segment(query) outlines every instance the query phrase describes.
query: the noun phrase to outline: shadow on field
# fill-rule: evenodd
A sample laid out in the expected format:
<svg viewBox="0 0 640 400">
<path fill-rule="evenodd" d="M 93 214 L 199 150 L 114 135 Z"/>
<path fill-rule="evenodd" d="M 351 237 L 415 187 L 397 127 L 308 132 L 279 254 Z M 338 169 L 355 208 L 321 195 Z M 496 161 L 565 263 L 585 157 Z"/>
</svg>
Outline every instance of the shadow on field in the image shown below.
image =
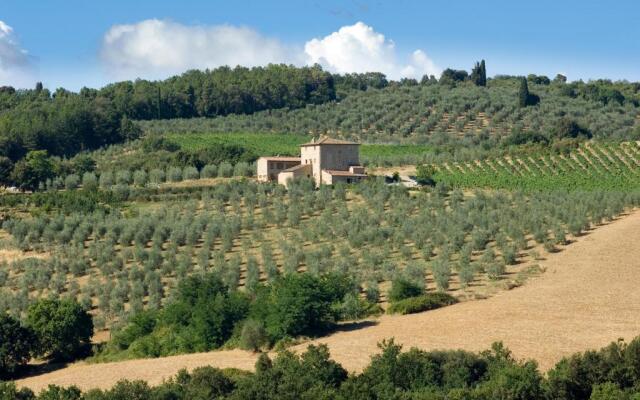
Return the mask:
<svg viewBox="0 0 640 400">
<path fill-rule="evenodd" d="M 12 378 L 13 379 L 22 379 L 36 376 L 49 373 L 61 369 L 65 368 L 70 364 L 66 362 L 43 362 L 41 363 L 29 364 L 20 368 Z"/>
<path fill-rule="evenodd" d="M 347 332 L 354 331 L 365 328 L 373 326 L 378 325 L 378 321 L 368 320 L 363 321 L 350 322 L 337 325 L 331 332 Z"/>
</svg>

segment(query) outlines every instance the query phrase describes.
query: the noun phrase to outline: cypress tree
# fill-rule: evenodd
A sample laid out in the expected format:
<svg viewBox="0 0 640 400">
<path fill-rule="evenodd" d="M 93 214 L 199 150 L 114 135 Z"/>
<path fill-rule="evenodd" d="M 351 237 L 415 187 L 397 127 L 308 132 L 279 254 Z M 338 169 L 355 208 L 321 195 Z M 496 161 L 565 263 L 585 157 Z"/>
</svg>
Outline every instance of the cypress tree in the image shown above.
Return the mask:
<svg viewBox="0 0 640 400">
<path fill-rule="evenodd" d="M 470 76 L 470 80 L 477 86 L 486 86 L 486 70 L 485 61 L 483 60 L 480 62 L 476 62 L 473 68 Z"/>
<path fill-rule="evenodd" d="M 529 93 L 526 77 L 525 79 L 524 77 L 520 79 L 520 85 L 518 93 L 518 103 L 520 107 L 525 107 L 528 105 Z"/>
</svg>

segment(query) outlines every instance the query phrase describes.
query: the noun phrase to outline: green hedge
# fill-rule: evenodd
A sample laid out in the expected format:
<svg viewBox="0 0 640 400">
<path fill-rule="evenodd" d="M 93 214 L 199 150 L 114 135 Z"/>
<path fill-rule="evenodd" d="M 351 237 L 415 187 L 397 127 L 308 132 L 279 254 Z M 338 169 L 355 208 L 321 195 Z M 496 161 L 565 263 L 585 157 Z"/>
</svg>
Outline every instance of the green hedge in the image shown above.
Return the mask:
<svg viewBox="0 0 640 400">
<path fill-rule="evenodd" d="M 448 294 L 447 293 L 436 293 L 430 293 L 416 297 L 412 297 L 397 301 L 391 303 L 387 311 L 390 314 L 400 314 L 402 315 L 421 312 L 435 309 L 453 304 L 457 302 L 456 298 Z"/>
</svg>

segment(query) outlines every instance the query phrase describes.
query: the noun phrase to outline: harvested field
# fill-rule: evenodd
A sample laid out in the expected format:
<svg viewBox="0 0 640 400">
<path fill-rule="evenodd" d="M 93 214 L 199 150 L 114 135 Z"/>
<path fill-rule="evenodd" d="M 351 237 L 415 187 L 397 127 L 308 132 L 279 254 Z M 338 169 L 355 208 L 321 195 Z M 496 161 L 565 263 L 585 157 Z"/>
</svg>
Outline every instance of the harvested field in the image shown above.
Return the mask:
<svg viewBox="0 0 640 400">
<path fill-rule="evenodd" d="M 630 339 L 640 333 L 640 293 L 637 289 L 640 273 L 640 211 L 636 211 L 585 235 L 559 253 L 553 254 L 539 264 L 547 271 L 538 278 L 530 280 L 523 287 L 499 293 L 486 300 L 464 302 L 450 307 L 424 313 L 404 316 L 383 316 L 374 324 L 361 329 L 339 332 L 313 343 L 328 343 L 333 358 L 350 370 L 358 371 L 368 363 L 370 355 L 377 351 L 377 343 L 383 339 L 393 337 L 407 348 L 413 346 L 425 349 L 464 349 L 474 351 L 488 348 L 492 342 L 501 340 L 513 351 L 516 357 L 537 359 L 542 370 L 548 369 L 563 356 L 579 351 L 601 347 L 618 338 Z M 111 386 L 120 379 L 143 379 L 154 385 L 175 374 L 180 368 L 192 368 L 203 365 L 251 369 L 257 356 L 247 352 L 235 350 L 186 355 L 147 360 L 135 360 L 116 363 L 87 365 L 80 363 L 46 374 L 20 380 L 17 384 L 39 390 L 49 384 L 68 385 L 74 384 L 84 389 Z M 301 351 L 306 347 L 306 343 L 294 348 Z"/>
</svg>

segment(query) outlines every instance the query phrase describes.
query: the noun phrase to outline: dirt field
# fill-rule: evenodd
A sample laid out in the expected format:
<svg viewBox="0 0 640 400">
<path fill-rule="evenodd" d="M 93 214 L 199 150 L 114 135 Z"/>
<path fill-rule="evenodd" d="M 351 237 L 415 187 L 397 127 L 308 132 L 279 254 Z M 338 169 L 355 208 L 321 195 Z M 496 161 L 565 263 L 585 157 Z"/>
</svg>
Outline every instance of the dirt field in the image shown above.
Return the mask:
<svg viewBox="0 0 640 400">
<path fill-rule="evenodd" d="M 428 349 L 452 349 L 459 348 L 475 351 L 488 348 L 493 341 L 502 340 L 518 358 L 535 358 L 545 371 L 563 356 L 575 352 L 603 346 L 620 337 L 628 339 L 640 334 L 640 292 L 636 289 L 640 276 L 640 211 L 632 214 L 597 229 L 584 236 L 561 252 L 550 256 L 539 264 L 547 270 L 544 274 L 527 282 L 523 287 L 499 293 L 486 300 L 472 301 L 425 313 L 405 316 L 384 316 L 377 320 L 377 324 L 360 329 L 336 333 L 315 342 L 328 344 L 333 358 L 350 370 L 359 370 L 368 363 L 370 355 L 377 351 L 377 343 L 383 339 L 393 337 L 407 348 L 413 346 Z M 74 384 L 84 389 L 95 387 L 109 387 L 120 379 L 144 379 L 153 385 L 174 374 L 181 368 L 191 368 L 208 364 L 220 367 L 252 368 L 257 356 L 246 352 L 235 350 L 178 356 L 160 359 L 127 361 L 122 363 L 86 365 L 81 363 L 43 375 L 20 380 L 17 384 L 39 390 L 49 384 L 69 385 Z M 305 344 L 295 350 L 305 349 Z"/>
</svg>

